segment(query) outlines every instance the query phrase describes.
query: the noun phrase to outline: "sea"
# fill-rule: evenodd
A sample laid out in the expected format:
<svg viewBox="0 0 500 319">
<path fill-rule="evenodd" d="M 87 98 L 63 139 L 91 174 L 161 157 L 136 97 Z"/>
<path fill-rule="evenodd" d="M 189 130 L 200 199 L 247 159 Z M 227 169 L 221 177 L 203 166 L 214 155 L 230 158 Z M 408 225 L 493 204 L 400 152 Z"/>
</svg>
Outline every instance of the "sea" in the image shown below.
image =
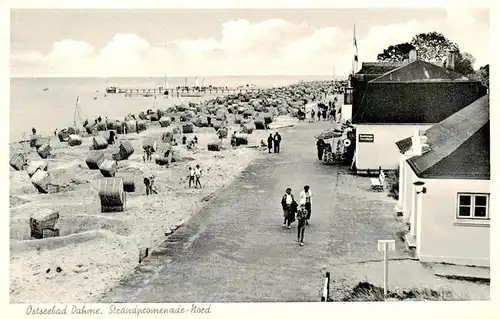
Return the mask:
<svg viewBox="0 0 500 319">
<path fill-rule="evenodd" d="M 14 142 L 27 139 L 31 133 L 32 128 L 36 129 L 37 133 L 46 136 L 53 135 L 55 130 L 65 128 L 73 124 L 74 120 L 82 118 L 91 121 L 99 116 L 110 120 L 121 119 L 130 113 L 135 114 L 148 109 L 162 109 L 169 105 L 191 101 L 195 102 L 208 98 L 166 98 L 162 96 L 145 97 L 141 95 L 127 97 L 123 94 L 105 94 L 107 87 L 112 86 L 123 88 L 153 89 L 161 86 L 174 87 L 187 85 L 192 86 L 201 82 L 195 78 L 177 77 L 92 78 L 88 77 L 82 78 L 32 77 L 28 78 L 10 78 L 10 141 Z M 306 82 L 313 81 L 333 80 L 333 76 L 222 76 L 204 77 L 203 86 L 219 86 L 233 88 L 246 85 L 259 88 L 266 88 L 290 85 L 302 81 Z M 77 107 L 77 96 L 79 101 Z"/>
</svg>

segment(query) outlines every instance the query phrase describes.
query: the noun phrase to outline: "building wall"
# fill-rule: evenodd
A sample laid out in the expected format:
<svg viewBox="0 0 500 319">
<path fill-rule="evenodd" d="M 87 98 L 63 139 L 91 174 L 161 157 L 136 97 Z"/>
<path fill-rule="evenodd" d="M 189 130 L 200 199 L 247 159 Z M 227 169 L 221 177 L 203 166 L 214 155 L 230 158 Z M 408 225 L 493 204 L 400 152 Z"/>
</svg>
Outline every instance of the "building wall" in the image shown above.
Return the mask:
<svg viewBox="0 0 500 319">
<path fill-rule="evenodd" d="M 403 216 L 405 221 L 412 216 L 413 204 L 413 197 L 414 187 L 413 183 L 417 181 L 418 179 L 414 172 L 406 161 L 407 157 L 403 155 L 399 155 L 404 159 L 404 165 L 400 167 L 400 173 L 403 178 L 403 183 L 400 182 L 400 191 L 399 191 L 401 206 L 403 212 Z"/>
<path fill-rule="evenodd" d="M 482 193 L 490 193 L 490 180 L 485 180 L 421 179 L 425 183 L 426 193 L 422 195 L 422 202 L 421 212 L 417 227 L 417 253 L 422 262 L 445 262 L 457 264 L 484 266 L 489 266 L 490 252 L 490 230 L 489 223 L 475 224 L 458 224 L 456 219 L 457 205 L 457 194 L 461 192 Z"/>
<path fill-rule="evenodd" d="M 351 121 L 352 119 L 352 105 L 347 104 L 343 104 L 341 108 L 341 112 L 342 122 L 343 123 L 348 120 Z"/>
<path fill-rule="evenodd" d="M 396 169 L 399 164 L 399 157 L 400 153 L 395 143 L 400 140 L 413 135 L 416 128 L 423 129 L 431 128 L 432 124 L 421 124 L 393 125 L 387 124 L 383 125 L 375 124 L 373 125 L 356 125 L 356 166 L 358 170 L 375 169 L 381 167 L 384 169 Z M 374 143 L 369 143 L 359 142 L 359 134 L 374 134 Z"/>
</svg>

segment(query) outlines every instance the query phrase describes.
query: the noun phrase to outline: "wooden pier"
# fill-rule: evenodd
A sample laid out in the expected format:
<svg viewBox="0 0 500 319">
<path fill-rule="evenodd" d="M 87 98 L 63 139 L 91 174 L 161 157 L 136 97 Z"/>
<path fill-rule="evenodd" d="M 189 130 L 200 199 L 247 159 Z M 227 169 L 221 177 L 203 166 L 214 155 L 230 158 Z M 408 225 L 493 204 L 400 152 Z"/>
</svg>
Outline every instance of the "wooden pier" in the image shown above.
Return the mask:
<svg viewBox="0 0 500 319">
<path fill-rule="evenodd" d="M 131 88 L 109 87 L 106 90 L 106 94 L 125 94 L 125 96 L 132 96 L 141 95 L 147 97 L 161 95 L 167 97 L 202 97 L 206 95 L 217 94 L 233 94 L 253 92 L 258 92 L 260 89 L 253 87 L 238 87 L 234 88 L 226 87 L 188 87 L 166 88 L 160 86 L 156 88 Z"/>
</svg>

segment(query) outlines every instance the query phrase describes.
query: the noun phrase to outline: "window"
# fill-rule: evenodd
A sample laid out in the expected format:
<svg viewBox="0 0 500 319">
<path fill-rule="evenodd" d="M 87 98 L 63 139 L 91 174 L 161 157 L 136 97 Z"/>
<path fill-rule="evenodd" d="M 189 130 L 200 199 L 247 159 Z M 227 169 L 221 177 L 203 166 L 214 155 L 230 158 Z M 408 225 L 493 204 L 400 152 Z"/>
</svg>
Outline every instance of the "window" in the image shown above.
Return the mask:
<svg viewBox="0 0 500 319">
<path fill-rule="evenodd" d="M 457 219 L 480 219 L 484 220 L 490 218 L 489 213 L 489 194 L 458 194 L 458 206 Z"/>
</svg>

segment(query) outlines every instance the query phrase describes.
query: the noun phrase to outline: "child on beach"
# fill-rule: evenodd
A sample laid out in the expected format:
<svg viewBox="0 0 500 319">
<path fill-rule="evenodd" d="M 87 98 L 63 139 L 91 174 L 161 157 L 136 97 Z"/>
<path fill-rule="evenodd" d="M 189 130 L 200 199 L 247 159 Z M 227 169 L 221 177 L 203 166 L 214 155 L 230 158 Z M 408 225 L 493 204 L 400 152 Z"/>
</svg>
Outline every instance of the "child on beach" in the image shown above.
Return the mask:
<svg viewBox="0 0 500 319">
<path fill-rule="evenodd" d="M 153 174 L 150 180 L 150 184 L 149 186 L 150 190 L 150 194 L 154 194 L 152 193 L 158 194 L 156 190 L 153 188 L 155 176 Z"/>
<path fill-rule="evenodd" d="M 199 165 L 196 165 L 195 172 L 195 179 L 196 179 L 195 183 L 195 187 L 196 189 L 199 184 L 200 188 L 202 188 L 202 186 L 200 180 L 201 174 L 201 170 Z"/>
<path fill-rule="evenodd" d="M 146 190 L 146 195 L 148 196 L 150 193 L 150 179 L 147 177 L 144 178 L 144 183 Z"/>
<path fill-rule="evenodd" d="M 191 184 L 194 183 L 195 173 L 194 169 L 191 167 L 189 167 L 189 173 L 188 177 L 189 181 L 189 188 L 191 188 Z"/>
</svg>

